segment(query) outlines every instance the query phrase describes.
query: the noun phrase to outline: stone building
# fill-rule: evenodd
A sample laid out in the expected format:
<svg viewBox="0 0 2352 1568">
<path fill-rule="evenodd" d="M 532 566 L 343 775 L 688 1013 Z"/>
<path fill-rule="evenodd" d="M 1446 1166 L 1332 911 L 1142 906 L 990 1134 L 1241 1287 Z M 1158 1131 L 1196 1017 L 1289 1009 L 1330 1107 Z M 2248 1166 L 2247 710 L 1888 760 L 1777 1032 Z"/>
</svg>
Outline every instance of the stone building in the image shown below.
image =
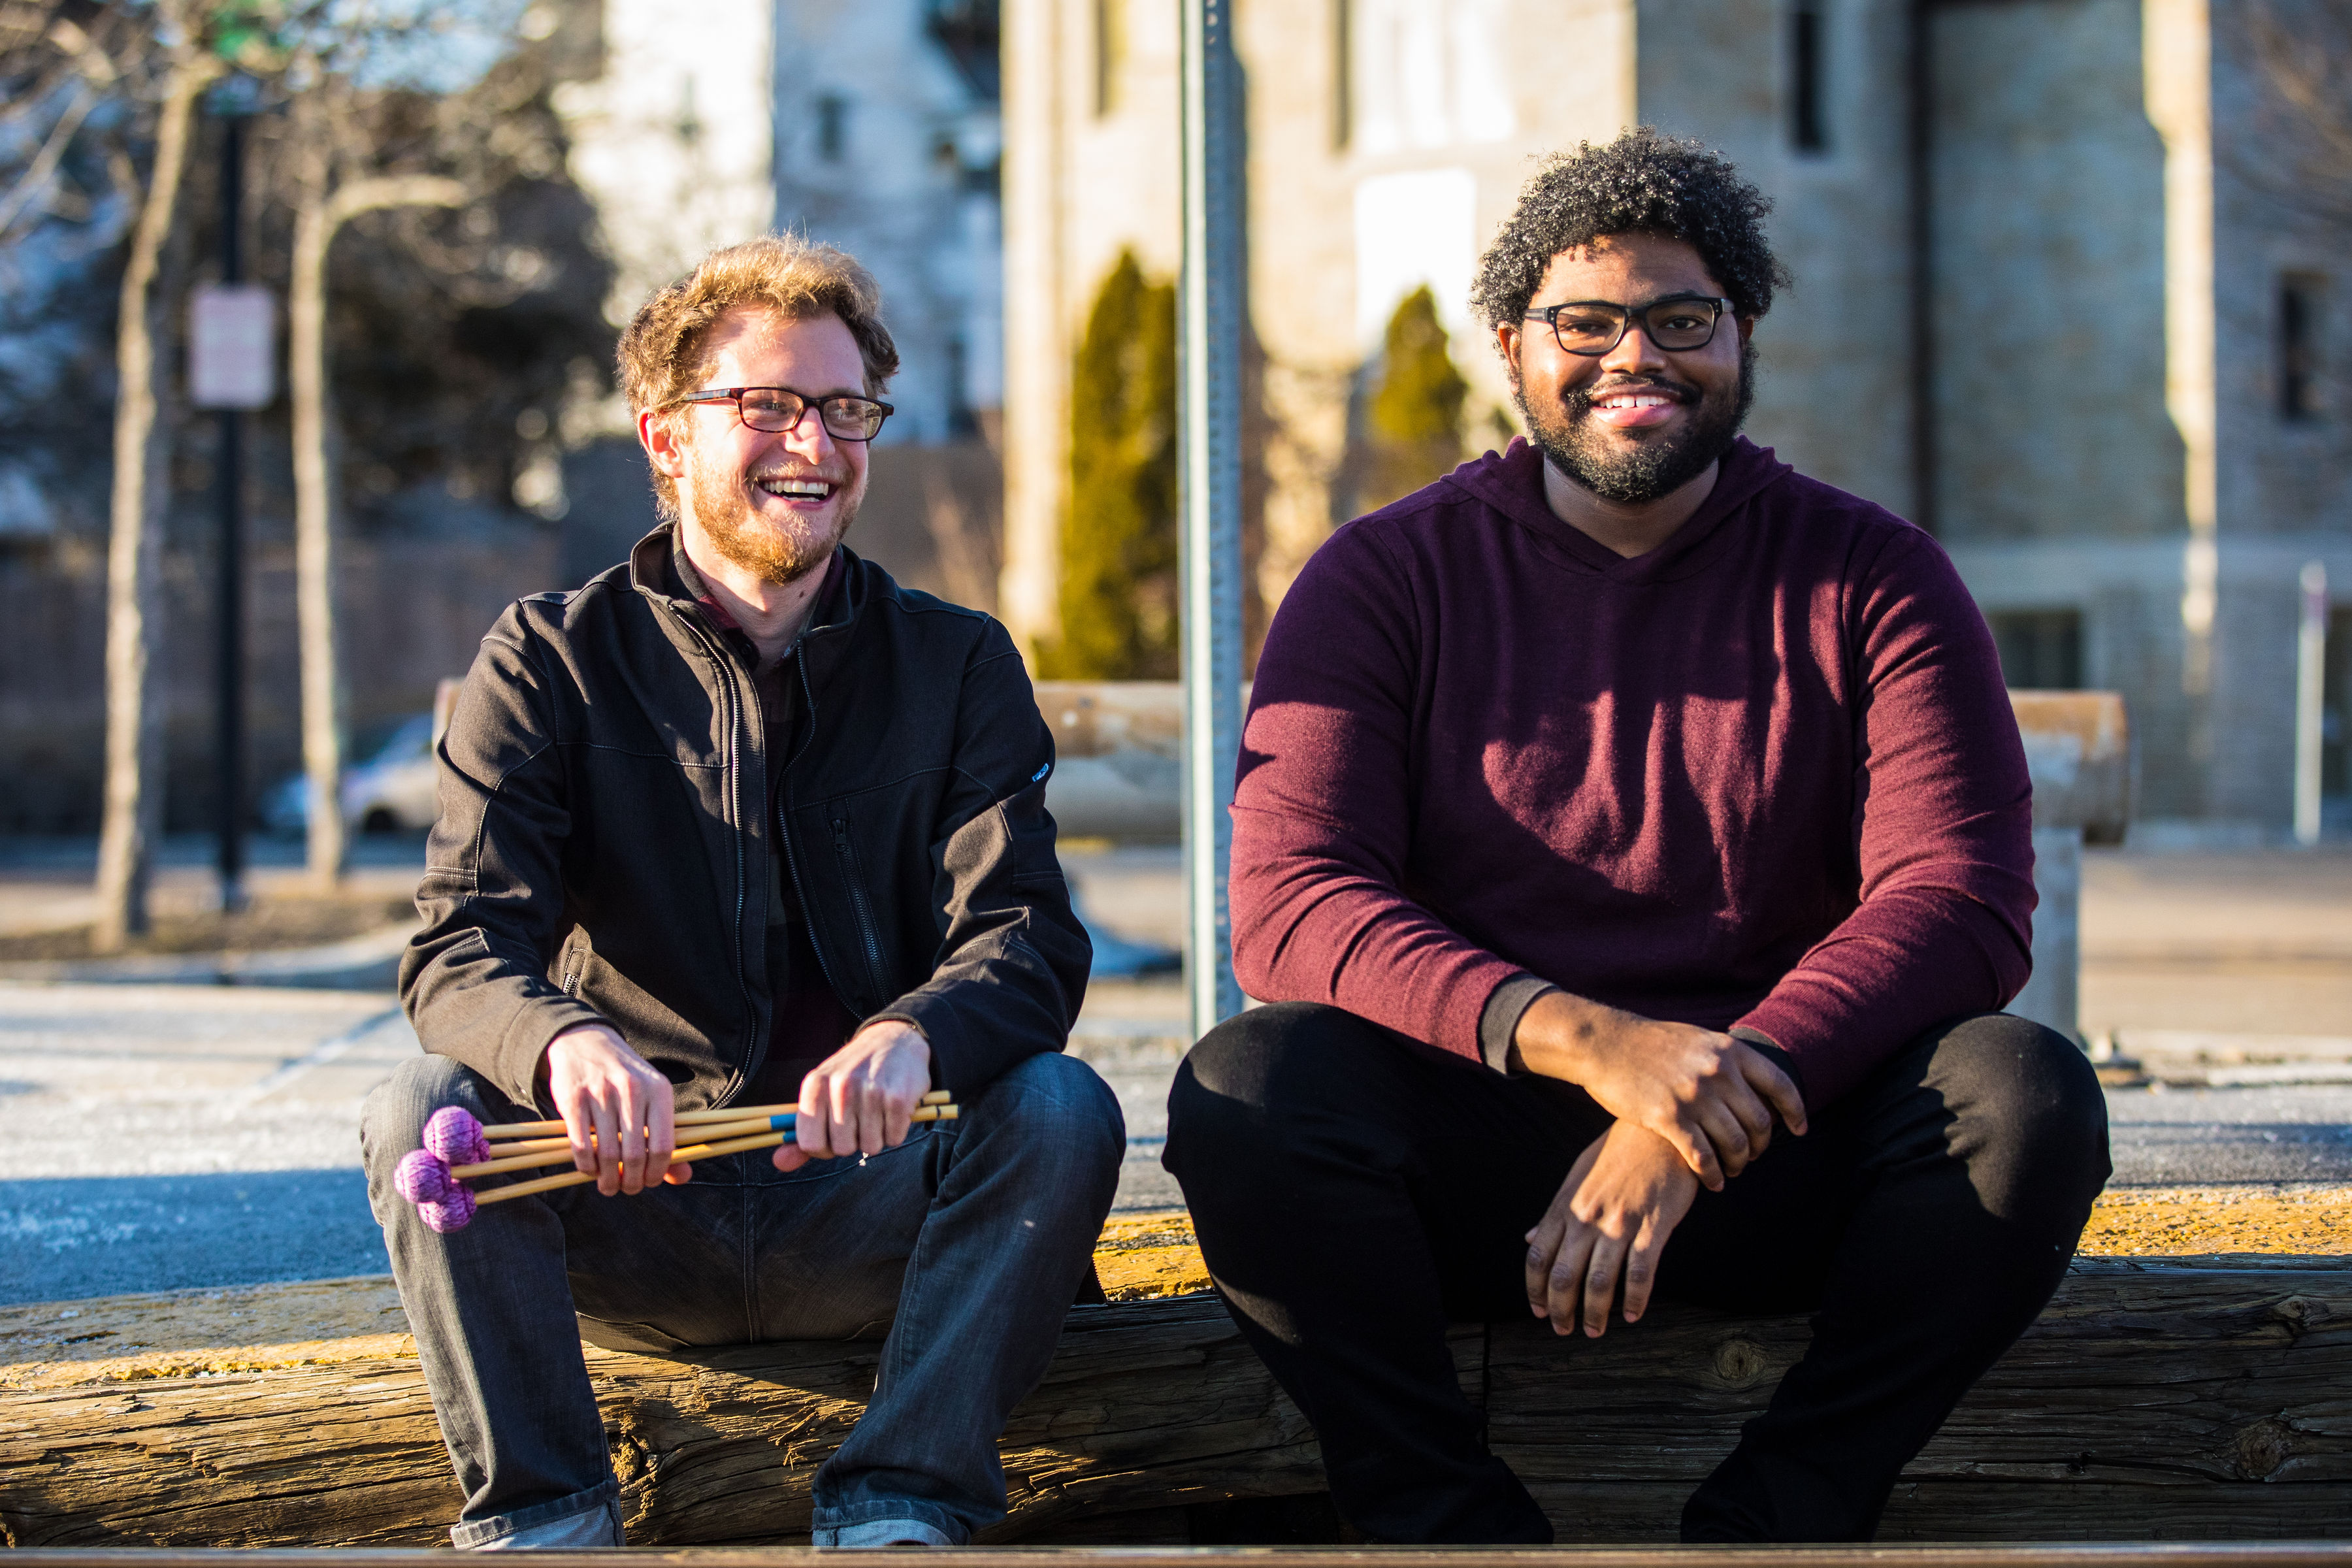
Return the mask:
<svg viewBox="0 0 2352 1568">
<path fill-rule="evenodd" d="M 841 245 L 876 273 L 903 362 L 887 395 L 897 411 L 877 444 L 893 451 L 878 463 L 856 542 L 911 582 L 986 607 L 996 600 L 999 465 L 991 443 L 1003 400 L 995 8 L 981 0 L 877 0 L 856 8 L 796 0 L 595 0 L 603 68 L 559 99 L 572 141 L 572 173 L 593 195 L 616 274 L 607 314 L 617 329 L 646 297 L 712 248 L 780 229 Z M 567 573 L 576 581 L 618 559 L 651 521 L 643 463 L 625 406 L 610 396 L 583 398 L 573 410 L 568 468 Z"/>
<path fill-rule="evenodd" d="M 2341 603 L 2352 600 L 2352 228 L 2265 196 L 2279 117 L 2248 40 L 2251 0 L 1578 0 L 1539 6 L 1529 0 L 1242 0 L 1234 17 L 1247 87 L 1249 299 L 1264 433 L 1256 589 L 1270 605 L 1347 510 L 1351 410 L 1388 314 L 1420 282 L 1433 285 L 1473 392 L 1472 450 L 1495 444 L 1511 422 L 1500 364 L 1465 315 L 1470 269 L 1539 155 L 1644 122 L 1720 147 L 1776 200 L 1773 237 L 1798 280 L 1757 332 L 1764 371 L 1748 433 L 1808 471 L 1921 521 L 1949 548 L 1994 625 L 2014 685 L 2110 687 L 2126 693 L 2139 741 L 2141 818 L 2197 822 L 2200 835 L 2276 833 L 2290 814 L 2296 571 L 2324 561 Z M 1005 0 L 1006 513 L 1002 613 L 1030 640 L 1054 627 L 1054 557 L 1066 476 L 1071 353 L 1093 292 L 1123 247 L 1164 274 L 1178 264 L 1177 7 L 1129 0 Z M 2329 782 L 2346 788 L 2340 678 Z M 2338 612 L 2336 665 L 2352 629 Z"/>
</svg>

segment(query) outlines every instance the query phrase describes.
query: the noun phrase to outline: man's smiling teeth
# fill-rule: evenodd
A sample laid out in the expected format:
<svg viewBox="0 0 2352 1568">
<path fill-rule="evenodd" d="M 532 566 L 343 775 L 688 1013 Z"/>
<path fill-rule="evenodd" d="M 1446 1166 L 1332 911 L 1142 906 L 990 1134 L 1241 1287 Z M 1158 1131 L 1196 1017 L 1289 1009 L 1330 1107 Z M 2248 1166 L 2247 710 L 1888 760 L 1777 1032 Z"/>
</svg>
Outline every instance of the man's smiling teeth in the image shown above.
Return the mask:
<svg viewBox="0 0 2352 1568">
<path fill-rule="evenodd" d="M 1676 400 L 1661 394 L 1629 394 L 1608 395 L 1597 400 L 1597 406 L 1608 408 L 1636 408 L 1669 405 Z"/>
<path fill-rule="evenodd" d="M 804 479 L 768 478 L 755 481 L 759 488 L 770 495 L 804 497 L 823 500 L 830 494 L 833 487 L 823 481 Z"/>
</svg>

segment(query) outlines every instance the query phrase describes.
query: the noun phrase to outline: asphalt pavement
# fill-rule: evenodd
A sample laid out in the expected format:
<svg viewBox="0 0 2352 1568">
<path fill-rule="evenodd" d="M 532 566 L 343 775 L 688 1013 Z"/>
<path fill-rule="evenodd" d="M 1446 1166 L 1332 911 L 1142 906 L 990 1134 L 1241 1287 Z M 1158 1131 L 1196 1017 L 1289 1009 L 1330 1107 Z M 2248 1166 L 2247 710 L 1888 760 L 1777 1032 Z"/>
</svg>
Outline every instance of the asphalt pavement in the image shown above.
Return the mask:
<svg viewBox="0 0 2352 1568">
<path fill-rule="evenodd" d="M 0 987 L 0 1304 L 178 1288 L 379 1274 L 388 1268 L 381 1237 L 368 1212 L 357 1144 L 358 1109 L 367 1091 L 418 1047 L 389 993 L 131 984 Z"/>
</svg>

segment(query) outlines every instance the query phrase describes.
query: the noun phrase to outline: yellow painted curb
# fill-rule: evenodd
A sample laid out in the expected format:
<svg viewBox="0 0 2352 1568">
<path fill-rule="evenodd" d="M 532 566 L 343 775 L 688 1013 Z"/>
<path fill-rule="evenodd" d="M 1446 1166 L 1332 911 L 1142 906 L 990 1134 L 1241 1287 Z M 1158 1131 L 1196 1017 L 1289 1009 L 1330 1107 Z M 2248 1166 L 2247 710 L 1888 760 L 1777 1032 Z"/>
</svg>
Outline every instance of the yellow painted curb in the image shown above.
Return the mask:
<svg viewBox="0 0 2352 1568">
<path fill-rule="evenodd" d="M 0 1387 L 18 1389 L 244 1372 L 373 1359 L 412 1359 L 415 1353 L 392 1281 L 379 1279 L 192 1290 L 0 1308 Z M 2352 1255 L 2352 1186 L 2254 1185 L 2209 1188 L 2120 1189 L 2100 1198 L 2078 1250 L 2088 1257 L 2170 1257 L 2242 1252 L 2336 1257 Z M 1188 1213 L 1171 1210 L 1113 1216 L 1099 1238 L 1095 1262 L 1108 1297 L 1117 1302 L 1206 1292 L 1211 1287 Z"/>
<path fill-rule="evenodd" d="M 2352 1186 L 2305 1187 L 2262 1185 L 2246 1187 L 2118 1189 L 2100 1197 L 2077 1251 L 2085 1257 L 2169 1257 L 2242 1253 L 2322 1256 L 2352 1254 Z M 1108 1296 L 1113 1300 L 1145 1300 L 1206 1290 L 1211 1287 L 1187 1212 L 1176 1210 L 1114 1216 L 1097 1244 L 1097 1268 Z"/>
<path fill-rule="evenodd" d="M 2107 1257 L 2207 1255 L 2223 1253 L 2310 1255 L 2352 1255 L 2352 1185 L 2300 1187 L 2283 1184 L 2226 1187 L 2117 1189 L 2100 1197 L 2077 1250 L 2084 1256 Z"/>
</svg>

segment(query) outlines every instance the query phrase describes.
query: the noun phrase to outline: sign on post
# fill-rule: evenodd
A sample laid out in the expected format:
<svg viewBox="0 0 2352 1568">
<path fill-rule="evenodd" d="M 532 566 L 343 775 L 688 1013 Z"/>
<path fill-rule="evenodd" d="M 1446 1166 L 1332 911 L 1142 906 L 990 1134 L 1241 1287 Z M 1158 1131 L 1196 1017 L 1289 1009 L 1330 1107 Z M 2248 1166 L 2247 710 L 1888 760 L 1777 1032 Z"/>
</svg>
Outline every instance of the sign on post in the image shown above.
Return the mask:
<svg viewBox="0 0 2352 1568">
<path fill-rule="evenodd" d="M 253 284 L 200 284 L 192 299 L 189 351 L 189 391 L 193 405 L 201 409 L 253 411 L 267 407 L 275 398 L 275 308 L 269 290 Z"/>
</svg>

